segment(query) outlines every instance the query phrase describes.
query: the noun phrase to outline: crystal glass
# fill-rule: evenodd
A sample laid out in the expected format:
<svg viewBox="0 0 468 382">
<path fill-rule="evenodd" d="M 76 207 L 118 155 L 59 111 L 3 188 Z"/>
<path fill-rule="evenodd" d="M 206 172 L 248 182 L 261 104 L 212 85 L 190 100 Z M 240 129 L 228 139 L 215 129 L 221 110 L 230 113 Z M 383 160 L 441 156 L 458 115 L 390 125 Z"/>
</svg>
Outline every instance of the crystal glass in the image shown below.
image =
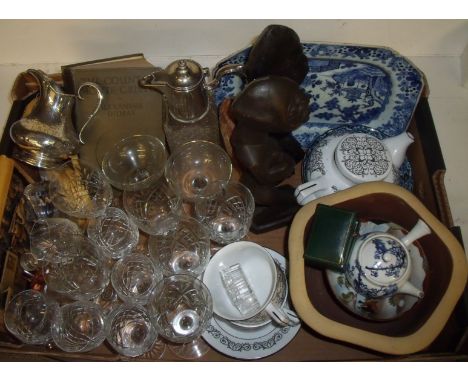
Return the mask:
<svg viewBox="0 0 468 382">
<path fill-rule="evenodd" d="M 158 334 L 149 313 L 143 306 L 135 304 L 123 304 L 109 314 L 107 323 L 106 334 L 106 338 L 109 344 L 120 354 L 130 357 L 135 357 L 143 354 L 152 349 L 158 337 Z"/>
<path fill-rule="evenodd" d="M 182 209 L 182 205 L 181 200 L 168 185 L 163 177 L 153 187 L 135 191 L 124 191 L 123 196 L 123 203 L 125 210 L 133 222 L 143 231 L 151 235 L 158 234 L 162 234 L 170 229 L 177 221 Z"/>
<path fill-rule="evenodd" d="M 55 312 L 58 306 L 57 304 L 46 297 L 43 293 L 33 290 L 25 290 L 15 295 L 5 308 L 4 321 L 6 328 L 17 338 L 24 343 L 33 345 L 46 344 L 51 338 L 51 327 Z"/>
<path fill-rule="evenodd" d="M 165 176 L 169 184 L 177 194 L 181 195 L 184 200 L 191 201 L 201 198 L 212 197 L 219 191 L 219 182 L 228 182 L 231 176 L 232 166 L 231 161 L 227 153 L 219 146 L 213 143 L 205 141 L 191 141 L 180 146 L 169 158 L 166 163 L 165 172 Z"/>
<path fill-rule="evenodd" d="M 105 340 L 105 320 L 104 315 L 100 307 L 95 303 L 87 301 L 80 301 L 64 305 L 57 310 L 52 327 L 52 338 L 56 345 L 62 350 L 66 352 L 86 352 L 94 349 L 100 345 Z"/>
<path fill-rule="evenodd" d="M 139 239 L 139 231 L 136 225 L 123 210 L 113 207 L 109 207 L 98 217 L 89 221 L 87 231 L 88 237 L 102 249 L 102 253 L 109 258 L 118 259 L 130 253 L 137 244 Z"/>
<path fill-rule="evenodd" d="M 94 169 L 81 162 L 75 161 L 68 161 L 63 165 L 53 170 L 47 171 L 47 176 L 50 180 L 49 189 L 49 194 L 52 202 L 57 209 L 68 215 L 78 218 L 91 218 L 99 215 L 112 203 L 112 189 L 110 185 L 99 170 Z"/>
<path fill-rule="evenodd" d="M 216 243 L 225 245 L 240 240 L 246 236 L 249 231 L 255 209 L 255 204 L 253 196 L 249 189 L 242 184 L 237 182 L 230 182 L 223 185 L 221 191 L 214 198 L 197 200 L 195 203 L 195 214 L 198 220 L 202 222 L 209 230 L 211 239 Z"/>
<path fill-rule="evenodd" d="M 49 198 L 49 186 L 47 182 L 39 182 L 27 185 L 23 193 L 24 197 L 26 201 L 26 214 L 28 217 L 31 216 L 31 221 L 42 218 L 52 217 L 55 211 L 55 209 Z M 31 213 L 27 212 L 31 211 Z"/>
<path fill-rule="evenodd" d="M 173 228 L 164 234 L 151 236 L 148 243 L 149 251 L 156 264 L 162 271 L 165 276 L 180 273 L 191 273 L 197 275 L 201 274 L 207 266 L 210 256 L 210 241 L 208 232 L 204 226 L 194 219 L 189 217 L 182 217 Z"/>
<path fill-rule="evenodd" d="M 157 138 L 149 135 L 135 135 L 124 139 L 109 149 L 104 156 L 101 164 L 103 173 L 110 183 L 115 187 L 122 190 L 138 190 L 149 187 L 154 183 L 163 175 L 166 158 L 166 152 L 164 144 Z"/>
<path fill-rule="evenodd" d="M 45 265 L 43 269 L 44 277 L 48 287 L 53 291 L 64 294 L 74 300 L 92 300 L 101 294 L 108 284 L 110 280 L 110 264 L 108 259 L 103 256 L 99 247 L 87 238 L 81 235 L 74 235 L 70 240 L 69 245 L 64 256 L 64 260 L 60 262 L 50 262 Z"/>
<path fill-rule="evenodd" d="M 212 299 L 209 291 L 206 287 L 199 279 L 187 274 L 178 274 L 165 278 L 159 282 L 156 288 L 154 298 L 148 307 L 155 319 L 155 325 L 159 334 L 166 339 L 175 344 L 169 346 L 172 351 L 180 357 L 186 359 L 193 359 L 201 357 L 209 350 L 208 346 L 200 337 L 208 325 L 212 316 Z"/>
<path fill-rule="evenodd" d="M 119 298 L 117 293 L 113 287 L 111 281 L 105 288 L 101 294 L 92 300 L 98 305 L 99 305 L 102 310 L 104 315 L 107 316 L 116 308 L 122 303 Z"/>
<path fill-rule="evenodd" d="M 74 235 L 79 235 L 81 232 L 77 224 L 66 218 L 46 218 L 37 220 L 32 227 L 29 234 L 30 242 L 30 249 L 33 256 L 39 261 L 60 261 L 67 252 L 67 248 L 69 245 L 70 238 Z"/>
<path fill-rule="evenodd" d="M 133 253 L 116 262 L 112 270 L 111 277 L 112 285 L 120 298 L 125 302 L 131 302 L 146 305 L 149 301 L 156 285 L 163 277 L 161 272 L 156 266 L 150 257 L 139 253 Z"/>
</svg>

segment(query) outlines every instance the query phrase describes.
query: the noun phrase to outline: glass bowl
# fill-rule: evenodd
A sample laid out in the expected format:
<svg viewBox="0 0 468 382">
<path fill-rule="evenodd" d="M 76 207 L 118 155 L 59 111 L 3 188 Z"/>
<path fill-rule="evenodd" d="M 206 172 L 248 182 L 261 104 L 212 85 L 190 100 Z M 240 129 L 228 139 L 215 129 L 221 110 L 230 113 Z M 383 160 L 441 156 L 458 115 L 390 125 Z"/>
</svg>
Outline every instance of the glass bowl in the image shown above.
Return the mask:
<svg viewBox="0 0 468 382">
<path fill-rule="evenodd" d="M 45 344 L 51 339 L 51 327 L 55 312 L 58 307 L 56 303 L 51 301 L 40 292 L 33 290 L 25 290 L 15 295 L 6 307 L 4 317 L 4 323 L 9 332 L 24 343 L 34 345 Z"/>
<path fill-rule="evenodd" d="M 103 173 L 107 179 L 115 188 L 123 190 L 139 190 L 147 187 L 153 184 L 163 175 L 165 163 L 167 158 L 164 144 L 158 138 L 148 135 L 135 135 L 122 140 L 104 155 L 101 165 Z"/>
<path fill-rule="evenodd" d="M 88 301 L 80 301 L 64 305 L 58 309 L 53 321 L 52 330 L 52 337 L 56 345 L 62 350 L 66 352 L 86 352 L 96 348 L 105 340 L 105 320 L 104 315 L 99 305 Z"/>
<path fill-rule="evenodd" d="M 57 209 L 70 216 L 82 219 L 95 217 L 101 214 L 112 202 L 112 188 L 100 171 L 93 168 L 81 162 L 75 161 L 68 161 L 63 165 L 55 169 L 47 171 L 47 176 L 50 181 L 49 188 L 50 197 L 52 202 Z"/>
<path fill-rule="evenodd" d="M 123 196 L 123 202 L 124 208 L 132 221 L 143 231 L 151 235 L 162 234 L 170 229 L 177 223 L 178 217 L 182 210 L 182 204 L 181 200 L 169 186 L 163 177 L 153 186 L 144 190 L 132 191 L 124 191 Z"/>
<path fill-rule="evenodd" d="M 207 198 L 212 197 L 220 191 L 220 183 L 228 182 L 231 176 L 232 168 L 231 160 L 226 152 L 220 146 L 210 142 L 204 141 L 191 141 L 183 145 L 170 156 L 166 163 L 165 170 L 165 176 L 169 184 L 177 194 L 187 201 L 194 201 L 200 198 Z"/>
</svg>

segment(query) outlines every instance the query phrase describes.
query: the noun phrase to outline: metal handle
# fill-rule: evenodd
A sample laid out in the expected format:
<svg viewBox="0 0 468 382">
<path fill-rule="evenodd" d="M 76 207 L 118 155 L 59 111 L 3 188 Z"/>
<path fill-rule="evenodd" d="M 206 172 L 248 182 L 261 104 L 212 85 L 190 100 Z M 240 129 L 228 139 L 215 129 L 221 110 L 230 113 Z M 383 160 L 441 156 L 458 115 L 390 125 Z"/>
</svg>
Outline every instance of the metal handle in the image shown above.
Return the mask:
<svg viewBox="0 0 468 382">
<path fill-rule="evenodd" d="M 83 131 L 85 128 L 94 117 L 99 110 L 101 106 L 103 97 L 103 93 L 101 88 L 97 84 L 90 82 L 85 82 L 79 86 L 77 93 L 77 98 L 80 100 L 84 100 L 80 93 L 82 88 L 87 86 L 91 87 L 95 89 L 98 97 L 98 101 L 97 105 L 95 109 L 88 117 L 86 121 L 81 128 L 78 135 L 79 140 L 81 144 L 82 144 L 86 143 L 82 140 L 82 135 Z"/>
<path fill-rule="evenodd" d="M 216 69 L 213 76 L 213 79 L 205 85 L 205 88 L 210 91 L 217 87 L 222 77 L 226 75 L 232 74 L 237 75 L 244 81 L 246 81 L 246 77 L 243 70 L 244 66 L 243 64 L 229 64 Z"/>
</svg>

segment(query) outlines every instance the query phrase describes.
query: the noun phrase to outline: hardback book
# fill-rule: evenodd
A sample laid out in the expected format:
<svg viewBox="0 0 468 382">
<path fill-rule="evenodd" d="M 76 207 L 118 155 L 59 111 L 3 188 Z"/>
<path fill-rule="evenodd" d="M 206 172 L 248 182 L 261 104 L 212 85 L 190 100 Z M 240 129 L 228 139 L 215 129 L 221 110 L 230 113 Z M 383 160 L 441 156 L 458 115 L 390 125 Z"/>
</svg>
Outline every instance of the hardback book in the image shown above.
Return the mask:
<svg viewBox="0 0 468 382">
<path fill-rule="evenodd" d="M 83 131 L 81 136 L 84 143 L 80 149 L 79 155 L 81 159 L 89 164 L 99 166 L 105 153 L 121 140 L 132 135 L 150 135 L 158 138 L 165 144 L 163 128 L 164 114 L 162 95 L 156 91 L 145 89 L 139 86 L 138 81 L 145 76 L 153 72 L 156 68 L 146 60 L 143 54 L 135 54 L 75 64 L 62 67 L 62 74 L 65 92 L 76 94 L 81 84 L 88 82 L 96 83 L 102 89 L 103 97 L 101 108 Z M 83 99 L 77 99 L 74 110 L 74 124 L 78 134 L 84 124 L 96 108 L 98 100 L 96 91 L 91 87 L 84 87 L 80 93 Z"/>
</svg>

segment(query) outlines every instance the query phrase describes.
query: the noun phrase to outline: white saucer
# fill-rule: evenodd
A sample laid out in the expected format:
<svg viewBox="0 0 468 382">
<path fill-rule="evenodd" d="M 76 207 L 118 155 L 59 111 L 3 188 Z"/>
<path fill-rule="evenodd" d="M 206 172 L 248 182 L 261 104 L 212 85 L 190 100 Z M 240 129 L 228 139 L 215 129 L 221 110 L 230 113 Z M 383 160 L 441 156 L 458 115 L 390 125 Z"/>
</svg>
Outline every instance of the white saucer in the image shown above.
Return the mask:
<svg viewBox="0 0 468 382">
<path fill-rule="evenodd" d="M 383 321 L 395 319 L 412 308 L 419 300 L 417 297 L 404 294 L 398 294 L 389 297 L 376 299 L 368 299 L 355 291 L 346 279 L 346 276 L 342 273 L 327 270 L 326 275 L 331 289 L 335 296 L 342 304 L 347 309 L 361 317 L 372 320 Z M 423 290 L 423 283 L 426 276 L 425 264 L 423 259 L 417 246 L 412 244 L 408 247 L 410 255 L 413 270 L 409 280 L 417 289 Z M 403 231 L 396 229 L 392 229 L 391 233 L 399 238 L 404 236 Z M 388 229 L 388 225 L 380 225 L 379 232 Z M 364 223 L 361 229 L 366 228 Z M 370 227 L 372 223 L 368 223 Z"/>
<path fill-rule="evenodd" d="M 301 325 L 290 327 L 280 327 L 272 323 L 256 328 L 244 328 L 233 324 L 228 321 L 214 315 L 209 325 L 202 336 L 206 342 L 216 350 L 226 355 L 240 359 L 257 359 L 269 356 L 279 351 L 287 345 L 293 339 L 300 329 Z M 280 265 L 282 269 L 286 272 L 287 263 L 285 258 L 275 251 L 265 248 L 270 254 Z M 285 307 L 291 308 L 286 300 Z"/>
</svg>

